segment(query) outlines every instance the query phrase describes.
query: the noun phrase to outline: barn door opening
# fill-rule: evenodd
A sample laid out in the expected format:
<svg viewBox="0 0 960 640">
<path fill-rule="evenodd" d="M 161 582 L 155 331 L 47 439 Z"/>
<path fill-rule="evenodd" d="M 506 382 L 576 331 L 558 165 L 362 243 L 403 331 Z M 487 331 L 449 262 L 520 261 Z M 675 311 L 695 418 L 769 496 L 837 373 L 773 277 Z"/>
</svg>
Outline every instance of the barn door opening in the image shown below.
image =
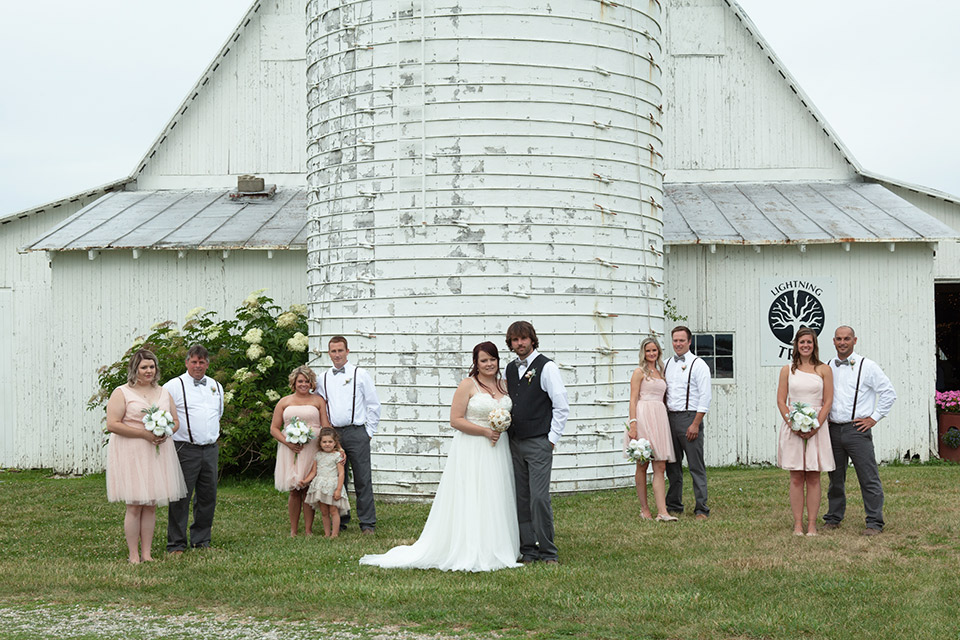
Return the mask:
<svg viewBox="0 0 960 640">
<path fill-rule="evenodd" d="M 936 340 L 937 354 L 936 387 L 937 391 L 955 390 L 960 389 L 960 283 L 935 283 Z"/>
</svg>

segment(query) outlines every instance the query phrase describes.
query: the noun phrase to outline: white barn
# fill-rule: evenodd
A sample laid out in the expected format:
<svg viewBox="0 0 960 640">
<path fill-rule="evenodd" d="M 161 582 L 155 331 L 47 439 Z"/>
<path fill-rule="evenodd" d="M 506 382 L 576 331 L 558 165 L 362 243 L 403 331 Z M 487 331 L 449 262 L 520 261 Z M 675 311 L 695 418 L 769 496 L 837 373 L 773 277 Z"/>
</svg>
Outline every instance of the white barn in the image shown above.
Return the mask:
<svg viewBox="0 0 960 640">
<path fill-rule="evenodd" d="M 708 465 L 766 462 L 775 460 L 775 364 L 770 364 L 761 340 L 768 339 L 768 281 L 816 281 L 828 294 L 826 323 L 848 323 L 859 329 L 861 351 L 887 368 L 901 398 L 877 435 L 878 456 L 887 459 L 935 450 L 932 403 L 935 370 L 934 303 L 936 283 L 960 280 L 960 255 L 953 241 L 960 226 L 960 199 L 871 174 L 861 168 L 780 63 L 737 3 L 720 0 L 664 1 L 662 147 L 664 179 L 664 290 L 721 370 L 706 428 Z M 0 335 L 0 349 L 9 362 L 51 363 L 52 375 L 38 383 L 4 368 L 0 388 L 9 410 L 0 417 L 0 465 L 81 471 L 102 469 L 98 415 L 83 410 L 96 385 L 96 370 L 153 322 L 180 318 L 195 305 L 227 313 L 251 290 L 264 287 L 282 304 L 305 301 L 307 288 L 305 233 L 306 148 L 305 23 L 303 3 L 286 0 L 254 4 L 130 177 L 71 198 L 0 218 L 0 312 L 11 329 Z M 595 433 L 594 449 L 615 450 L 620 415 L 625 417 L 629 374 L 637 360 L 636 347 L 617 345 L 607 382 L 574 403 L 570 434 Z M 557 467 L 564 470 L 560 491 L 629 484 L 633 475 L 626 465 L 591 466 L 569 440 L 558 449 Z M 277 185 L 276 205 L 250 205 L 242 213 L 225 196 L 242 174 L 256 174 Z M 429 491 L 432 471 L 415 489 L 398 482 L 399 474 L 381 479 L 380 495 L 409 495 Z M 375 444 L 384 457 L 404 444 L 386 423 Z M 154 288 L 154 299 L 123 294 Z M 443 441 L 437 438 L 432 455 L 442 455 Z M 388 396 L 389 378 L 377 379 Z M 820 340 L 823 353 L 831 353 L 829 341 Z"/>
</svg>

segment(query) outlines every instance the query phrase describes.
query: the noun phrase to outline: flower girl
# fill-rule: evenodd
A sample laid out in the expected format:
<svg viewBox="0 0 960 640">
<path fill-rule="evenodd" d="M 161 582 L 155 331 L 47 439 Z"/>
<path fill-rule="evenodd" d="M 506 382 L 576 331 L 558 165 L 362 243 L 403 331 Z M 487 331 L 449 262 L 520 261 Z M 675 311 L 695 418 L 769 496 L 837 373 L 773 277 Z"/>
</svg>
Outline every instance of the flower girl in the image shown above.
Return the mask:
<svg viewBox="0 0 960 640">
<path fill-rule="evenodd" d="M 340 530 L 340 516 L 349 512 L 349 502 L 343 491 L 345 473 L 343 452 L 336 429 L 324 426 L 320 431 L 319 440 L 319 449 L 312 467 L 304 480 L 304 485 L 310 484 L 304 501 L 320 511 L 325 537 L 337 537 Z"/>
</svg>

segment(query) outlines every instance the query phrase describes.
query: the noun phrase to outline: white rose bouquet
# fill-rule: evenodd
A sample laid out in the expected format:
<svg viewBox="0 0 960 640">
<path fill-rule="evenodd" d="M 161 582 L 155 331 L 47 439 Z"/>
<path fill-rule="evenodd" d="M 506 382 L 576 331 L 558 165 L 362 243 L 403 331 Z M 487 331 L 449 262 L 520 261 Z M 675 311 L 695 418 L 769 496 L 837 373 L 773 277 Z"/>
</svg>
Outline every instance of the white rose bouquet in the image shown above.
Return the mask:
<svg viewBox="0 0 960 640">
<path fill-rule="evenodd" d="M 491 429 L 500 433 L 502 433 L 508 429 L 512 420 L 510 412 L 502 408 L 496 408 L 490 412 L 488 419 Z M 491 443 L 491 446 L 495 446 L 497 443 Z"/>
<path fill-rule="evenodd" d="M 807 403 L 803 402 L 795 402 L 791 405 L 791 409 L 787 416 L 792 430 L 796 432 L 804 433 L 808 433 L 818 426 L 817 414 L 813 407 Z"/>
<path fill-rule="evenodd" d="M 173 431 L 174 419 L 170 412 L 154 405 L 147 409 L 141 411 L 145 414 L 142 419 L 145 429 L 157 437 L 166 436 L 173 436 Z M 159 455 L 159 445 L 156 445 L 157 454 Z"/>
<path fill-rule="evenodd" d="M 626 451 L 626 457 L 633 462 L 639 463 L 643 464 L 653 460 L 653 452 L 651 443 L 647 440 L 643 438 L 629 441 Z"/>
<path fill-rule="evenodd" d="M 297 444 L 305 444 L 313 438 L 313 433 L 309 426 L 298 417 L 293 417 L 283 430 L 283 435 L 288 443 Z M 295 454 L 295 460 L 296 458 L 298 454 Z"/>
</svg>

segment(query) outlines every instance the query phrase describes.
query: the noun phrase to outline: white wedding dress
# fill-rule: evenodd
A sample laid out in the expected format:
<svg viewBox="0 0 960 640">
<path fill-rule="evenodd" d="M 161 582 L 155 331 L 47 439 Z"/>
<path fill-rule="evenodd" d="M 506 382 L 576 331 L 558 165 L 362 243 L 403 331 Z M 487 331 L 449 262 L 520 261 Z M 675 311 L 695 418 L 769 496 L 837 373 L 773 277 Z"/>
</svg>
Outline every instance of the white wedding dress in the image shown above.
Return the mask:
<svg viewBox="0 0 960 640">
<path fill-rule="evenodd" d="M 420 537 L 413 545 L 394 547 L 384 554 L 363 556 L 359 563 L 387 568 L 434 568 L 446 571 L 489 571 L 510 567 L 519 567 L 519 533 L 515 499 L 513 468 L 507 432 L 502 435 L 494 447 L 487 438 L 455 431 L 452 442 L 434 501 Z M 486 393 L 478 392 L 469 399 L 465 418 L 476 425 L 489 426 L 490 411 L 499 408 L 510 410 L 512 404 L 508 395 L 498 400 Z"/>
</svg>

